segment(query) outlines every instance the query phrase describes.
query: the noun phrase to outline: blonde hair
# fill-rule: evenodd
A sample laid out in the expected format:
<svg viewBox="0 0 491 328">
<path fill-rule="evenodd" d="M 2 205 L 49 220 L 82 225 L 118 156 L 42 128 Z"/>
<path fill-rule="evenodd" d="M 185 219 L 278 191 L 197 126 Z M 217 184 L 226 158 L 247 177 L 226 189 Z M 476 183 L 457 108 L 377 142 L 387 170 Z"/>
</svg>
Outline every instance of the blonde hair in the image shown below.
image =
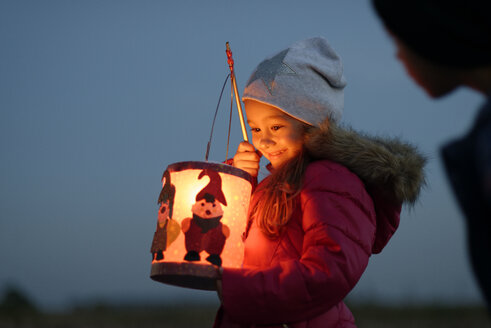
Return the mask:
<svg viewBox="0 0 491 328">
<path fill-rule="evenodd" d="M 300 192 L 302 187 L 304 174 L 307 167 L 310 162 L 310 157 L 303 146 L 299 154 L 277 168 L 272 172 L 258 188 L 255 192 L 260 192 L 261 196 L 256 203 L 254 203 L 250 213 L 250 220 L 256 220 L 259 227 L 267 237 L 273 239 L 279 237 L 290 219 L 297 203 L 296 197 Z M 307 132 L 313 127 L 303 124 L 304 140 Z"/>
</svg>

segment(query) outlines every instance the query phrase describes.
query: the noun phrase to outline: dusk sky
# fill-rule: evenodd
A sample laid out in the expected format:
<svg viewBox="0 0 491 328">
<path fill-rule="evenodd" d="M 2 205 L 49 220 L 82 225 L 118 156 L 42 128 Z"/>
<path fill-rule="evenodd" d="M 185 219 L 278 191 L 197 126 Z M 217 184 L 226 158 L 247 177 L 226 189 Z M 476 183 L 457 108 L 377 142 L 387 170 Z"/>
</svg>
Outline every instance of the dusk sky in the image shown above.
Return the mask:
<svg viewBox="0 0 491 328">
<path fill-rule="evenodd" d="M 344 124 L 370 134 L 399 137 L 416 145 L 430 158 L 426 168 L 427 184 L 414 208 L 404 207 L 400 227 L 384 251 L 372 257 L 366 272 L 349 297 L 353 301 L 374 301 L 386 303 L 482 303 L 467 257 L 464 220 L 446 180 L 439 154 L 440 146 L 468 130 L 483 98 L 471 90 L 463 89 L 440 100 L 432 100 L 413 83 L 396 57 L 393 43 L 367 1 L 109 1 L 18 1 L 2 0 L 0 7 L 0 292 L 8 285 L 20 286 L 38 304 L 46 308 L 62 308 L 75 302 L 94 300 L 184 301 L 199 300 L 219 303 L 215 293 L 164 285 L 150 279 L 150 248 L 157 218 L 157 198 L 161 188 L 160 178 L 167 165 L 180 161 L 203 160 L 219 93 L 228 71 L 224 45 L 229 40 L 234 56 L 240 93 L 258 62 L 299 40 L 315 36 L 325 36 L 343 60 L 346 78 Z M 230 99 L 227 87 L 218 116 L 209 160 L 224 161 Z M 231 146 L 232 156 L 242 137 L 237 116 L 234 111 Z"/>
</svg>

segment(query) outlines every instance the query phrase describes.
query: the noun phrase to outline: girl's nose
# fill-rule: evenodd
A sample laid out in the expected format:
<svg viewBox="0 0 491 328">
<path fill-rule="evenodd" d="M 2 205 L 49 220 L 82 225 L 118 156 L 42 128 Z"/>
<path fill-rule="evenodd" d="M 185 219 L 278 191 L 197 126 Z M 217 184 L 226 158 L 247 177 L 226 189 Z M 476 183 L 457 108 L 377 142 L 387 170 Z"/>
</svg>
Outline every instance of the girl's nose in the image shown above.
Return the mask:
<svg viewBox="0 0 491 328">
<path fill-rule="evenodd" d="M 266 148 L 273 145 L 274 143 L 274 142 L 269 136 L 265 136 L 260 139 L 260 145 L 262 148 Z"/>
</svg>

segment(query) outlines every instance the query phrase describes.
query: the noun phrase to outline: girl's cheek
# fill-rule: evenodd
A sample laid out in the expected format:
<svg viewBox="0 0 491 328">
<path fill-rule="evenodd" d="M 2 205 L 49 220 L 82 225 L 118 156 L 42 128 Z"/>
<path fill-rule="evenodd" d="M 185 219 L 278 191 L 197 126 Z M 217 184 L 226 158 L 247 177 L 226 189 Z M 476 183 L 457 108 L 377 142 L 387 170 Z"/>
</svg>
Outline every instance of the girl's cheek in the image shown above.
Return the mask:
<svg viewBox="0 0 491 328">
<path fill-rule="evenodd" d="M 253 146 L 257 149 L 259 149 L 259 138 L 254 136 L 252 138 L 252 142 Z"/>
</svg>

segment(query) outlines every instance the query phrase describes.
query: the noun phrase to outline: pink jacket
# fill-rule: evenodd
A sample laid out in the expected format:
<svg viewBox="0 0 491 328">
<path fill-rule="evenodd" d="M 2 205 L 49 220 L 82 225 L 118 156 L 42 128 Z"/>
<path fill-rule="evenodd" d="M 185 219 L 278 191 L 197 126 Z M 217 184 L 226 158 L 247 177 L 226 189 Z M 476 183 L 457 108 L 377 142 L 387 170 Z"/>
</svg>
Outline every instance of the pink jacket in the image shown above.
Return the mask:
<svg viewBox="0 0 491 328">
<path fill-rule="evenodd" d="M 215 327 L 254 327 L 259 326 L 276 327 L 355 327 L 353 316 L 342 300 L 357 283 L 365 269 L 371 254 L 380 252 L 397 228 L 402 201 L 407 200 L 389 197 L 380 184 L 368 182 L 364 173 L 357 175 L 344 166 L 330 160 L 319 160 L 311 163 L 306 170 L 297 208 L 280 238 L 273 240 L 267 238 L 253 221 L 247 234 L 243 269 L 225 268 L 222 275 L 223 301 L 215 323 Z M 255 202 L 262 196 L 259 192 L 254 194 L 251 202 Z M 380 192 L 374 190 L 384 190 L 384 195 Z"/>
</svg>

